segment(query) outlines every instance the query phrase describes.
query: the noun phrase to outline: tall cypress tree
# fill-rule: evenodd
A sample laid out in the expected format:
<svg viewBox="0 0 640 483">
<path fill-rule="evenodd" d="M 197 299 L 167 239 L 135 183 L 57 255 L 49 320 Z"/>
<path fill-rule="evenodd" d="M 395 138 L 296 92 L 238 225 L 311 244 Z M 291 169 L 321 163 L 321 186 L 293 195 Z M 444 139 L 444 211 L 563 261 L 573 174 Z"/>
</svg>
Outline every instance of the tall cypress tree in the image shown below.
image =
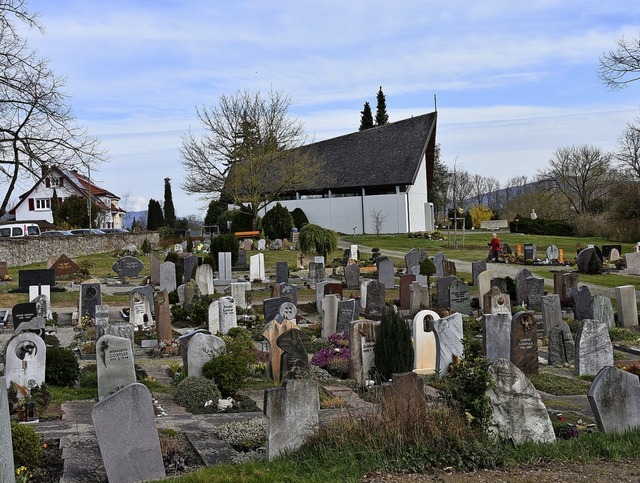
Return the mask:
<svg viewBox="0 0 640 483">
<path fill-rule="evenodd" d="M 57 195 L 56 188 L 54 187 L 51 200 L 51 207 L 53 222 L 54 226 L 58 227 L 57 226 L 60 221 L 59 218 L 59 201 Z"/>
<path fill-rule="evenodd" d="M 361 120 L 359 130 L 362 131 L 374 127 L 374 123 L 371 108 L 369 102 L 365 102 L 363 111 L 361 111 Z"/>
<path fill-rule="evenodd" d="M 375 119 L 376 125 L 380 126 L 388 124 L 388 116 L 386 108 L 386 98 L 382 90 L 382 87 L 380 86 L 377 96 L 377 104 L 376 115 Z"/>
<path fill-rule="evenodd" d="M 173 204 L 171 186 L 170 182 L 170 178 L 164 178 L 164 221 L 167 227 L 175 228 L 176 222 L 176 218 L 175 209 Z"/>
<path fill-rule="evenodd" d="M 148 204 L 147 223 L 147 230 L 154 231 L 163 226 L 165 226 L 164 217 L 163 218 L 162 208 L 158 200 L 150 199 Z"/>
</svg>

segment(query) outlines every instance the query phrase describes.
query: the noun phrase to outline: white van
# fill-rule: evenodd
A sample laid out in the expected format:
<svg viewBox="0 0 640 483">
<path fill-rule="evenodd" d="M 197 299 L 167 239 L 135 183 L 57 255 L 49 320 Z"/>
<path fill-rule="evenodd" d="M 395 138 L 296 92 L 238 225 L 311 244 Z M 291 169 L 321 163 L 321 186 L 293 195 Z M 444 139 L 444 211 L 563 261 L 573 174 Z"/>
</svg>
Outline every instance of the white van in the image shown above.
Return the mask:
<svg viewBox="0 0 640 483">
<path fill-rule="evenodd" d="M 0 225 L 0 238 L 6 238 L 10 237 L 13 238 L 29 236 L 36 236 L 40 235 L 40 230 L 38 224 L 26 223 L 16 223 L 12 224 Z"/>
</svg>

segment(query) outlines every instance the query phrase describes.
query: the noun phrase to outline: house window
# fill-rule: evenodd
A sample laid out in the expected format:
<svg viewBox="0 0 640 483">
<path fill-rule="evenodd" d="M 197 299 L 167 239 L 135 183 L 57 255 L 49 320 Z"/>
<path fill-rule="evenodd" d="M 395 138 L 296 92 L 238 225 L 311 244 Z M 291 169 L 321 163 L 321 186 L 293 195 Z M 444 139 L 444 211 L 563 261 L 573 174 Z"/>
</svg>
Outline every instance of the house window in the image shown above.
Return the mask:
<svg viewBox="0 0 640 483">
<path fill-rule="evenodd" d="M 49 210 L 51 207 L 50 198 L 42 198 L 40 199 L 36 199 L 35 202 L 35 210 Z"/>
</svg>

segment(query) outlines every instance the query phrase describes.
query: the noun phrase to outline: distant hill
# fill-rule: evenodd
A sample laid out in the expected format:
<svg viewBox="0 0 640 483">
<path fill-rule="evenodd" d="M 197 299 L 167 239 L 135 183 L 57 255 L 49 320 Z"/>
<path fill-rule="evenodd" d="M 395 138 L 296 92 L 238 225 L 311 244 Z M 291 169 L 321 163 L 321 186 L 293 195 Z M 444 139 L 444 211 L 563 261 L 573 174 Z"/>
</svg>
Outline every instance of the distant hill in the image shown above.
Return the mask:
<svg viewBox="0 0 640 483">
<path fill-rule="evenodd" d="M 145 220 L 144 224 L 146 228 L 147 210 L 142 211 L 133 211 L 125 213 L 123 217 L 123 227 L 127 229 L 131 227 L 134 218 L 138 220 L 144 219 Z"/>
</svg>

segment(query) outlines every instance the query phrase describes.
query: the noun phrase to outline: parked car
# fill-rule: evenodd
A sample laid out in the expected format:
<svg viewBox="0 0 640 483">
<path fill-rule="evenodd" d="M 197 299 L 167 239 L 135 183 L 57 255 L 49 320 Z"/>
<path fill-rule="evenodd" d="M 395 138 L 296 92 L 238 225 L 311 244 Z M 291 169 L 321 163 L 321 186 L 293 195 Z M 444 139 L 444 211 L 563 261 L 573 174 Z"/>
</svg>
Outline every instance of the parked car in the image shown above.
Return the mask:
<svg viewBox="0 0 640 483">
<path fill-rule="evenodd" d="M 104 231 L 97 229 L 74 229 L 69 232 L 73 235 L 87 235 L 91 234 L 96 235 L 104 235 L 105 233 Z"/>
<path fill-rule="evenodd" d="M 28 223 L 11 223 L 9 224 L 0 225 L 0 237 L 17 237 L 36 236 L 40 235 L 40 230 L 38 224 Z"/>
<path fill-rule="evenodd" d="M 122 234 L 129 233 L 131 233 L 127 230 L 122 228 L 102 228 L 104 229 L 100 229 L 107 234 L 118 233 Z"/>
<path fill-rule="evenodd" d="M 69 236 L 73 235 L 70 231 L 66 230 L 50 230 L 43 232 L 39 235 L 44 236 Z"/>
</svg>

